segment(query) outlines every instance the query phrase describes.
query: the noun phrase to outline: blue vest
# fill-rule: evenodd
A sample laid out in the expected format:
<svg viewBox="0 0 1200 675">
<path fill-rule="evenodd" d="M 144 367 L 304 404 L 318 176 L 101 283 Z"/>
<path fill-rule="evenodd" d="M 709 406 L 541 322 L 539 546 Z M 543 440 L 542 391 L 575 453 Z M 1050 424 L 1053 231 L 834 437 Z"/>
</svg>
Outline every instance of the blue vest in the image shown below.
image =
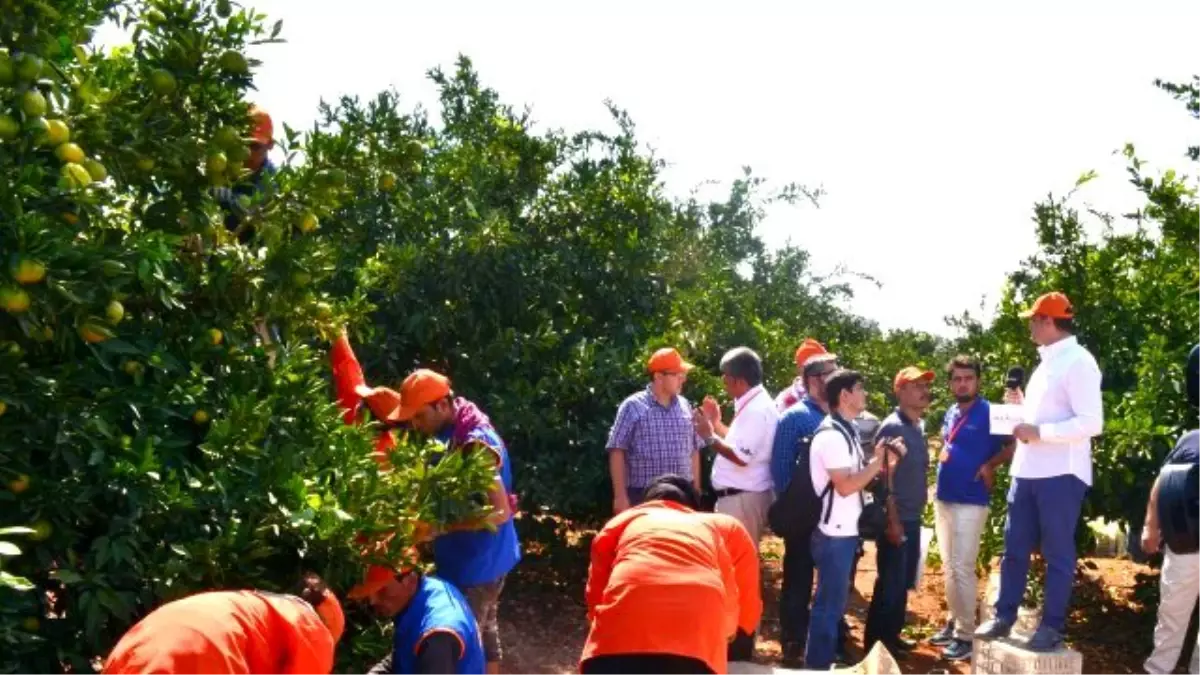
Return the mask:
<svg viewBox="0 0 1200 675">
<path fill-rule="evenodd" d="M 478 626 L 467 601 L 457 588 L 445 581 L 436 577 L 427 576 L 422 578 L 415 594 L 406 610 L 395 618 L 393 670 L 398 673 L 416 673 L 417 646 L 433 631 L 450 631 L 461 640 L 463 651 L 455 672 L 464 675 L 485 673 L 486 661 Z"/>
<path fill-rule="evenodd" d="M 521 558 L 521 553 L 514 522 L 511 518 L 493 532 L 486 529 L 479 530 L 450 532 L 437 537 L 433 543 L 434 555 L 438 576 L 451 582 L 461 589 L 496 581 L 509 572 Z M 501 476 L 507 492 L 511 495 L 513 490 L 511 463 L 504 443 L 493 427 L 483 426 L 471 432 L 471 438 L 475 438 L 498 450 L 501 460 Z M 448 442 L 449 436 L 448 432 L 441 440 Z"/>
</svg>

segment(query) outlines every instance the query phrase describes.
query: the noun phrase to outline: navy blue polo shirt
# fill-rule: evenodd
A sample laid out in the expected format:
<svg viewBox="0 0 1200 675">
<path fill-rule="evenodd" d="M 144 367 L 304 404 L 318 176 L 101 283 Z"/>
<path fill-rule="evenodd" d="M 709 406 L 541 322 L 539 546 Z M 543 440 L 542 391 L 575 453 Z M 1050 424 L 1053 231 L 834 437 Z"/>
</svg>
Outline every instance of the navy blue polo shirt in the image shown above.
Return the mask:
<svg viewBox="0 0 1200 675">
<path fill-rule="evenodd" d="M 958 405 L 951 406 L 945 416 L 942 428 L 943 446 L 950 456 L 946 462 L 939 462 L 937 474 L 937 499 L 946 502 L 986 506 L 989 502 L 989 494 L 985 483 L 976 477 L 980 468 L 1000 451 L 1007 436 L 991 435 L 990 426 L 989 403 L 982 398 L 977 398 L 964 414 Z"/>
<path fill-rule="evenodd" d="M 1163 464 L 1191 464 L 1200 463 L 1200 430 L 1192 430 L 1183 435 L 1178 441 L 1175 447 L 1165 460 Z"/>
</svg>

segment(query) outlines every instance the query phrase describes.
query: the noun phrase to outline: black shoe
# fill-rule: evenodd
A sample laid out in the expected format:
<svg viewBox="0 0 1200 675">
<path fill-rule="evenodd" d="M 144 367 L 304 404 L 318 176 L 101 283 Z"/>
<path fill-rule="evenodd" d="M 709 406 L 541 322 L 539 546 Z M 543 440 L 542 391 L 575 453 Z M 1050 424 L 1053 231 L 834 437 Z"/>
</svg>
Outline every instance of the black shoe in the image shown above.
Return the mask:
<svg viewBox="0 0 1200 675">
<path fill-rule="evenodd" d="M 1026 643 L 1025 648 L 1030 651 L 1042 653 L 1055 651 L 1063 647 L 1064 641 L 1064 635 L 1057 630 L 1046 626 L 1039 626 L 1035 633 Z"/>
<path fill-rule="evenodd" d="M 943 657 L 948 660 L 953 661 L 959 661 L 969 659 L 972 654 L 972 645 L 971 641 L 954 639 L 951 643 L 943 652 Z"/>
<path fill-rule="evenodd" d="M 996 618 L 986 622 L 976 630 L 974 637 L 979 639 L 988 640 L 992 640 L 1006 638 L 1010 635 L 1013 627 L 1012 623 Z"/>
<path fill-rule="evenodd" d="M 784 645 L 781 663 L 782 668 L 799 670 L 804 668 L 805 645 L 793 643 Z"/>
<path fill-rule="evenodd" d="M 955 627 L 954 620 L 949 620 L 941 630 L 929 638 L 928 642 L 932 645 L 946 647 L 952 645 L 955 640 L 954 637 Z"/>
<path fill-rule="evenodd" d="M 917 644 L 916 642 L 901 637 L 897 637 L 894 643 L 895 648 L 900 651 L 909 652 L 916 648 Z"/>
</svg>

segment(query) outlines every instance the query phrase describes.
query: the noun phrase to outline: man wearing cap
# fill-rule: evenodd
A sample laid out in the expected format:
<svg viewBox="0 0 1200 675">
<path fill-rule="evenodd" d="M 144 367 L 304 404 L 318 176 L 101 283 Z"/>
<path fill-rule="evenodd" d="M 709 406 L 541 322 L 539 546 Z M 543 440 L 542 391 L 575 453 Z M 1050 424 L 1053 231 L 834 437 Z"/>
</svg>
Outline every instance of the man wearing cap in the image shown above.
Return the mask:
<svg viewBox="0 0 1200 675">
<path fill-rule="evenodd" d="M 930 382 L 936 377 L 934 372 L 910 366 L 898 371 L 892 387 L 898 402 L 897 408 L 882 421 L 876 437 L 882 441 L 900 437 L 908 451 L 889 475 L 889 493 L 903 530 L 899 542 L 885 536 L 876 540 L 877 574 L 864 633 L 864 649 L 869 651 L 876 641 L 882 641 L 893 655 L 902 656 L 914 646 L 900 637 L 906 615 L 908 591 L 915 586 L 916 572 L 920 561 L 920 538 L 921 518 L 928 496 L 927 476 L 929 456 L 922 418 L 930 404 Z"/>
<path fill-rule="evenodd" d="M 692 426 L 693 408 L 681 393 L 688 373 L 693 367 L 674 348 L 663 348 L 653 354 L 646 365 L 652 379 L 645 389 L 626 398 L 619 407 L 606 444 L 614 498 L 613 511 L 618 513 L 641 502 L 644 490 L 654 478 L 665 474 L 684 475 L 700 489 L 700 449 L 704 443 Z"/>
<path fill-rule="evenodd" d="M 792 384 L 779 392 L 775 399 L 776 408 L 781 414 L 805 398 L 806 388 L 804 373 L 804 365 L 812 357 L 827 353 L 826 348 L 814 339 L 806 338 L 797 349 L 794 357 L 796 368 L 796 377 Z"/>
<path fill-rule="evenodd" d="M 335 646 L 344 631 L 344 617 L 340 604 L 318 576 L 311 574 L 304 576 L 298 596 L 258 591 L 217 591 L 194 594 L 165 604 L 149 614 L 123 635 L 104 662 L 102 673 L 330 673 L 333 667 Z"/>
<path fill-rule="evenodd" d="M 494 510 L 485 522 L 456 524 L 443 532 L 434 532 L 434 554 L 438 575 L 461 589 L 469 601 L 481 629 L 489 673 L 498 672 L 502 653 L 498 621 L 498 603 L 506 575 L 521 559 L 520 547 L 512 518 L 514 510 L 510 497 L 513 487 L 512 471 L 506 446 L 486 414 L 473 403 L 452 393 L 449 378 L 431 370 L 420 369 L 407 376 L 400 389 L 401 406 L 384 418 L 397 422 L 407 422 L 418 432 L 441 441 L 451 451 L 471 452 L 478 449 L 487 452 L 495 461 L 495 481 L 487 496 Z"/>
<path fill-rule="evenodd" d="M 367 600 L 376 614 L 394 620 L 393 651 L 368 672 L 372 674 L 399 673 L 453 673 L 482 675 L 486 669 L 486 660 L 477 622 L 467 601 L 457 588 L 442 579 L 421 574 L 419 570 L 408 568 L 399 572 L 387 566 L 373 565 L 368 568 L 365 582 L 350 591 L 348 599 Z"/>
<path fill-rule="evenodd" d="M 723 423 L 719 404 L 710 397 L 703 402 L 702 409 L 693 414 L 697 433 L 715 453 L 711 479 L 717 498 L 715 511 L 729 514 L 741 521 L 757 546 L 765 526 L 767 511 L 773 499 L 771 468 L 771 455 L 778 419 L 778 412 L 762 383 L 762 363 L 758 355 L 746 346 L 727 351 L 719 364 L 726 393 L 734 399 L 734 415 L 728 427 Z"/>
<path fill-rule="evenodd" d="M 613 517 L 593 540 L 586 592 L 590 630 L 580 659 L 580 673 L 726 673 L 727 669 L 727 645 L 736 633 L 752 631 L 762 617 L 758 551 L 744 527 L 736 519 L 723 514 L 699 512 L 699 492 L 689 477 L 669 475 L 659 477 L 647 486 L 644 502 Z"/>
<path fill-rule="evenodd" d="M 805 395 L 799 402 L 789 407 L 779 420 L 773 442 L 771 461 L 773 487 L 776 495 L 783 493 L 791 482 L 802 440 L 812 436 L 830 411 L 823 380 L 837 369 L 837 356 L 822 351 L 806 357 L 801 370 Z M 809 610 L 814 578 L 814 564 L 808 538 L 784 539 L 783 577 L 780 604 L 780 624 L 784 667 L 795 668 L 802 667 L 810 614 Z M 840 643 L 844 643 L 849 630 L 844 618 L 839 627 Z"/>
<path fill-rule="evenodd" d="M 249 118 L 251 142 L 249 149 L 250 153 L 245 165 L 250 174 L 231 187 L 218 187 L 213 189 L 213 196 L 226 212 L 225 225 L 230 232 L 238 231 L 246 211 L 245 207 L 239 202 L 240 198 L 253 196 L 265 190 L 267 186 L 266 181 L 276 173 L 277 169 L 268 156 L 270 150 L 274 147 L 272 119 L 266 111 L 254 105 L 249 112 Z M 244 244 L 253 237 L 252 227 L 239 232 L 239 241 Z"/>
<path fill-rule="evenodd" d="M 1022 317 L 1029 319 L 1032 340 L 1039 346 L 1041 361 L 1029 379 L 1027 393 L 1012 389 L 1004 396 L 1007 403 L 1023 405 L 1024 422 L 1013 428 L 1017 444 L 1010 471 L 1013 478 L 1008 497 L 1008 508 L 999 592 L 995 607 L 995 617 L 979 628 L 975 637 L 990 640 L 1009 636 L 1026 588 L 1031 553 L 1038 545 L 1046 562 L 1045 601 L 1040 625 L 1026 646 L 1032 651 L 1052 651 L 1062 645 L 1076 562 L 1075 533 L 1084 498 L 1093 478 L 1090 439 L 1103 431 L 1101 373 L 1095 358 L 1075 339 L 1072 304 L 1063 293 L 1053 292 L 1042 295 Z"/>
<path fill-rule="evenodd" d="M 386 387 L 367 387 L 362 369 L 350 344 L 347 333 L 344 329 L 332 343 L 331 354 L 332 376 L 338 401 L 344 412 L 343 419 L 348 424 L 354 424 L 368 414 L 384 427 L 377 438 L 374 457 L 382 469 L 391 467 L 388 455 L 396 443 L 391 430 L 398 423 L 388 417 L 399 408 L 401 400 L 398 392 Z"/>
</svg>

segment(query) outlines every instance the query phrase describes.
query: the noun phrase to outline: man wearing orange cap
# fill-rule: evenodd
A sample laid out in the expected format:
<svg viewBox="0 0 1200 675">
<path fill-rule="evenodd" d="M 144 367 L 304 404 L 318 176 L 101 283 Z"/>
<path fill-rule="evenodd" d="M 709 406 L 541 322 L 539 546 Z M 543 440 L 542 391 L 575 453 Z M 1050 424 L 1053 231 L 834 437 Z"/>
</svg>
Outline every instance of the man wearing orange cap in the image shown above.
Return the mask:
<svg viewBox="0 0 1200 675">
<path fill-rule="evenodd" d="M 394 619 L 393 651 L 368 672 L 372 674 L 395 673 L 453 673 L 482 675 L 486 669 L 486 660 L 477 622 L 467 601 L 455 586 L 437 577 L 423 575 L 417 570 L 409 568 L 398 572 L 390 567 L 372 565 L 368 569 L 365 581 L 349 592 L 348 599 L 368 601 L 378 616 Z"/>
<path fill-rule="evenodd" d="M 305 575 L 299 596 L 255 591 L 218 591 L 195 594 L 163 605 L 142 619 L 122 637 L 105 661 L 102 673 L 330 673 L 333 667 L 335 645 L 344 630 L 344 618 L 340 604 L 318 576 Z"/>
<path fill-rule="evenodd" d="M 375 458 L 382 468 L 389 468 L 388 454 L 395 444 L 391 429 L 398 423 L 389 417 L 400 407 L 400 394 L 386 387 L 367 387 L 362 369 L 350 344 L 347 334 L 344 329 L 334 341 L 331 348 L 332 376 L 338 401 L 344 411 L 343 418 L 347 424 L 356 423 L 367 412 L 384 427 L 377 439 Z"/>
<path fill-rule="evenodd" d="M 1062 293 L 1052 292 L 1039 297 L 1022 317 L 1029 319 L 1032 340 L 1038 345 L 1041 361 L 1030 377 L 1026 393 L 1014 388 L 1006 394 L 1005 402 L 1022 405 L 1024 421 L 1012 430 L 1017 443 L 1010 470 L 1011 477 L 1000 584 L 994 619 L 981 626 L 974 636 L 985 640 L 1009 636 L 1026 587 L 1031 554 L 1038 545 L 1047 565 L 1041 625 L 1025 646 L 1032 651 L 1051 651 L 1062 645 L 1076 563 L 1075 532 L 1084 499 L 1093 479 L 1090 439 L 1103 431 L 1102 376 L 1095 358 L 1074 336 L 1074 312 L 1070 300 Z"/>
<path fill-rule="evenodd" d="M 684 360 L 675 348 L 662 348 L 653 354 L 646 365 L 652 379 L 645 389 L 626 398 L 619 407 L 606 444 L 614 497 L 613 510 L 618 513 L 641 502 L 644 489 L 657 477 L 665 474 L 686 475 L 700 489 L 700 449 L 705 444 L 693 427 L 693 408 L 681 393 L 692 365 Z"/>
<path fill-rule="evenodd" d="M 812 357 L 828 353 L 824 346 L 814 339 L 806 338 L 797 349 L 794 357 L 796 368 L 796 378 L 790 386 L 781 390 L 775 399 L 775 405 L 781 414 L 797 403 L 804 399 L 807 393 L 804 372 L 807 361 Z"/>
<path fill-rule="evenodd" d="M 888 477 L 889 508 L 895 508 L 903 531 L 893 532 L 891 537 L 880 537 L 876 542 L 877 574 L 864 633 L 864 649 L 869 651 L 876 641 L 882 641 L 892 654 L 901 657 L 915 646 L 901 637 L 906 614 L 908 591 L 915 587 L 916 571 L 920 563 L 920 540 L 921 518 L 927 501 L 929 456 L 923 417 L 930 404 L 930 384 L 937 375 L 932 371 L 910 366 L 899 371 L 894 378 L 893 389 L 898 402 L 897 408 L 882 421 L 877 436 L 878 440 L 901 439 L 907 452 L 898 462 Z"/>
<path fill-rule="evenodd" d="M 699 512 L 699 493 L 689 477 L 666 474 L 647 485 L 644 502 L 613 517 L 593 540 L 586 592 L 590 630 L 581 656 L 580 673 L 727 673 L 727 645 L 738 632 L 749 634 L 761 619 L 758 551 L 746 530 L 733 516 Z"/>
<path fill-rule="evenodd" d="M 498 618 L 498 604 L 505 577 L 521 559 L 520 547 L 512 517 L 515 508 L 509 497 L 513 489 L 513 476 L 506 446 L 486 414 L 473 403 L 464 398 L 455 396 L 448 378 L 431 370 L 420 369 L 407 376 L 400 389 L 400 406 L 383 417 L 389 421 L 408 424 L 418 432 L 441 441 L 452 451 L 470 452 L 480 450 L 488 453 L 495 461 L 495 481 L 487 496 L 493 509 L 486 522 L 457 524 L 440 533 L 434 533 L 433 549 L 438 575 L 461 589 L 474 611 L 481 630 L 489 673 L 498 672 L 501 652 Z"/>
<path fill-rule="evenodd" d="M 213 189 L 213 196 L 226 212 L 225 225 L 230 232 L 237 231 L 246 212 L 245 207 L 238 200 L 243 197 L 251 197 L 265 190 L 267 186 L 266 181 L 275 174 L 277 169 L 268 156 L 270 150 L 274 147 L 272 119 L 266 111 L 255 106 L 250 109 L 248 116 L 251 141 L 249 147 L 250 153 L 245 165 L 250 174 L 231 187 L 218 187 Z M 250 227 L 239 232 L 239 242 L 246 243 L 252 238 L 253 232 Z"/>
</svg>

